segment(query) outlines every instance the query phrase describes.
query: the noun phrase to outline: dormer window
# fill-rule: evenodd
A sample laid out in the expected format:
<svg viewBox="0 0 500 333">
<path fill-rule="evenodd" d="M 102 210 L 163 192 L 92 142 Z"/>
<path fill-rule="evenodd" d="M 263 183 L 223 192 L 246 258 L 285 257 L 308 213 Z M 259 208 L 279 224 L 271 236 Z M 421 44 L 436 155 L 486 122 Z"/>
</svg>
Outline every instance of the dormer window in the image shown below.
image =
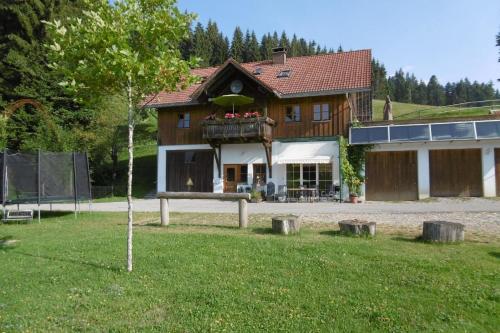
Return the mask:
<svg viewBox="0 0 500 333">
<path fill-rule="evenodd" d="M 179 113 L 178 116 L 178 123 L 177 127 L 180 128 L 189 128 L 190 126 L 190 113 L 188 112 L 184 112 L 186 113 Z"/>
<path fill-rule="evenodd" d="M 256 67 L 253 73 L 255 75 L 260 75 L 264 72 L 263 71 L 261 67 L 257 67 L 257 69 Z"/>
<path fill-rule="evenodd" d="M 291 73 L 291 70 L 289 69 L 287 70 L 283 70 L 278 73 L 277 78 L 281 78 L 290 77 Z"/>
</svg>

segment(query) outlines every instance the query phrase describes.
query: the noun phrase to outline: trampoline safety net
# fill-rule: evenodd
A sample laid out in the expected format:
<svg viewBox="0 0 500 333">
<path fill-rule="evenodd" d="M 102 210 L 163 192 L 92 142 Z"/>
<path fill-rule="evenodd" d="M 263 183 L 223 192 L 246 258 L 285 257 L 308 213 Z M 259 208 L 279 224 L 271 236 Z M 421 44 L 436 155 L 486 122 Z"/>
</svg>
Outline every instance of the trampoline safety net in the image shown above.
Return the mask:
<svg viewBox="0 0 500 333">
<path fill-rule="evenodd" d="M 1 174 L 0 179 L 0 199 L 3 204 L 44 203 L 63 201 L 91 200 L 91 192 L 88 159 L 86 153 L 65 153 L 47 152 L 19 153 L 6 150 L 0 153 Z"/>
</svg>

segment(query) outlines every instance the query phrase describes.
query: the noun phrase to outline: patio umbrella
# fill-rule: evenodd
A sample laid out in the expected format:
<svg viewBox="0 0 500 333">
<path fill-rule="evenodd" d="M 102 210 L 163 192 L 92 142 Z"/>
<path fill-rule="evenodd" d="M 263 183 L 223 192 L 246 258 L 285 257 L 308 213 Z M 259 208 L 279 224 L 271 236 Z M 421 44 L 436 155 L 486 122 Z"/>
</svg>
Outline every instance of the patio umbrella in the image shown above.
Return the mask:
<svg viewBox="0 0 500 333">
<path fill-rule="evenodd" d="M 228 95 L 224 95 L 214 98 L 210 98 L 209 101 L 221 106 L 226 107 L 232 106 L 233 112 L 234 115 L 234 107 L 237 106 L 245 105 L 250 104 L 254 102 L 254 98 L 242 95 L 236 94 L 230 94 Z"/>
</svg>

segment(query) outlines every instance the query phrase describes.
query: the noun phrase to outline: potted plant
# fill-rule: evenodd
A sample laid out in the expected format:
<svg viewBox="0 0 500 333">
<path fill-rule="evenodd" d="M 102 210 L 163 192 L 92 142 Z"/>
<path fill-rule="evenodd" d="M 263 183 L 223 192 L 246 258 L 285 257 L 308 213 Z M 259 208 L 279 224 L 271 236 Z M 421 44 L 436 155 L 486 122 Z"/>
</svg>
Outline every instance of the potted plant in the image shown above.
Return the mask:
<svg viewBox="0 0 500 333">
<path fill-rule="evenodd" d="M 262 202 L 262 195 L 261 191 L 259 191 L 255 189 L 254 189 L 250 192 L 251 198 L 251 202 L 253 203 L 257 203 Z"/>
<path fill-rule="evenodd" d="M 348 181 L 347 182 L 349 189 L 349 199 L 351 203 L 358 203 L 358 199 L 360 191 L 360 187 L 362 183 L 360 179 L 358 177 L 354 176 Z"/>
</svg>

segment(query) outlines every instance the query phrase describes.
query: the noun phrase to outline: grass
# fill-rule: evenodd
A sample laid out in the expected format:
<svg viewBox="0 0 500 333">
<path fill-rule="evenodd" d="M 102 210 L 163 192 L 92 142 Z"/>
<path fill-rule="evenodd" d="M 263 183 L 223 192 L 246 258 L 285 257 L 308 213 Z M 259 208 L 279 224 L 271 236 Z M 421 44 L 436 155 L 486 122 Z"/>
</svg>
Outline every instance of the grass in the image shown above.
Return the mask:
<svg viewBox="0 0 500 333">
<path fill-rule="evenodd" d="M 469 108 L 461 108 L 454 106 L 437 107 L 433 106 L 406 103 L 392 102 L 393 108 L 393 115 L 396 120 L 422 119 L 437 118 L 445 118 L 462 117 L 475 116 L 488 115 L 492 106 L 488 106 Z M 378 121 L 383 119 L 383 108 L 386 101 L 380 100 L 373 100 L 373 120 Z M 498 107 L 492 107 L 497 109 Z"/>
<path fill-rule="evenodd" d="M 114 213 L 82 214 L 79 219 L 61 213 L 44 219 L 41 223 L 0 225 L 0 258 L 0 331 L 148 331 L 171 332 L 230 331 L 310 331 L 391 332 L 428 331 L 455 332 L 459 331 L 494 332 L 500 327 L 500 244 L 493 240 L 466 242 L 456 245 L 434 245 L 414 241 L 414 237 L 396 230 L 385 229 L 372 239 L 339 236 L 333 226 L 323 223 L 305 224 L 299 235 L 286 237 L 270 234 L 270 217 L 251 215 L 249 230 L 237 229 L 237 216 L 232 214 L 173 214 L 169 228 L 158 228 L 158 214 L 137 214 L 134 245 L 135 269 L 131 274 L 124 271 L 126 215 Z"/>
</svg>

